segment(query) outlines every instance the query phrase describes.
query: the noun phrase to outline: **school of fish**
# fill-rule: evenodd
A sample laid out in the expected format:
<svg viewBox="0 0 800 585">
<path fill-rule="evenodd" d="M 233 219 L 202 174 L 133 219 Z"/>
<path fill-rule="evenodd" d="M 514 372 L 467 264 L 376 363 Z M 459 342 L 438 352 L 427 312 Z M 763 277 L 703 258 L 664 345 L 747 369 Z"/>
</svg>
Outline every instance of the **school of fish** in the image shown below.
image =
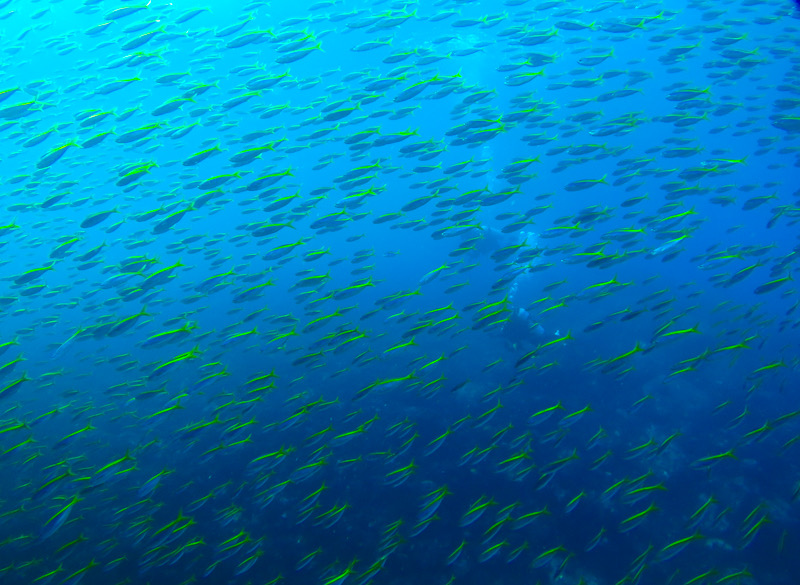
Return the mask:
<svg viewBox="0 0 800 585">
<path fill-rule="evenodd" d="M 0 579 L 4 585 L 247 584 L 513 583 L 742 585 L 795 583 L 800 577 L 800 375 L 800 300 L 794 280 L 800 252 L 800 7 L 787 0 L 590 1 L 580 4 L 555 0 L 322 0 L 128 4 L 113 0 L 1 1 L 3 80 L 0 88 L 2 289 L 0 293 Z"/>
</svg>

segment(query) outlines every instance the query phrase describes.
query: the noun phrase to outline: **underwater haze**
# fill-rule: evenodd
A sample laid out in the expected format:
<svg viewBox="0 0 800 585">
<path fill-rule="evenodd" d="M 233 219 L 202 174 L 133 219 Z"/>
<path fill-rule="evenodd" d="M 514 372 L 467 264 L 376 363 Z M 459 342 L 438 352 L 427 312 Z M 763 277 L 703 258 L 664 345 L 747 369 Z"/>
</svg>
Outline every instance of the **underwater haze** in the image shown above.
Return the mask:
<svg viewBox="0 0 800 585">
<path fill-rule="evenodd" d="M 371 585 L 795 585 L 800 582 L 800 230 L 800 7 L 790 0 L 565 1 L 547 0 L 314 1 L 0 0 L 0 140 L 0 207 L 0 582 L 4 585 Z"/>
</svg>

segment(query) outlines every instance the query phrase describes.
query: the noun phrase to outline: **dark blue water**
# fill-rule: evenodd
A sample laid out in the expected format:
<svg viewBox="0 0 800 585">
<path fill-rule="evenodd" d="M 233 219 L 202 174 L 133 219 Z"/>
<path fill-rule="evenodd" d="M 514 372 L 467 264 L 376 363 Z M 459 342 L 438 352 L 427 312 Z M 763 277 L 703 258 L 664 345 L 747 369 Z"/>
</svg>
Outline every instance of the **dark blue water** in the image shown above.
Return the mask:
<svg viewBox="0 0 800 585">
<path fill-rule="evenodd" d="M 0 10 L 4 80 L 0 93 L 2 306 L 0 341 L 0 576 L 8 584 L 368 583 L 787 584 L 798 581 L 798 298 L 796 290 L 800 97 L 797 12 L 792 3 L 468 2 L 275 2 L 188 4 L 7 0 Z"/>
</svg>

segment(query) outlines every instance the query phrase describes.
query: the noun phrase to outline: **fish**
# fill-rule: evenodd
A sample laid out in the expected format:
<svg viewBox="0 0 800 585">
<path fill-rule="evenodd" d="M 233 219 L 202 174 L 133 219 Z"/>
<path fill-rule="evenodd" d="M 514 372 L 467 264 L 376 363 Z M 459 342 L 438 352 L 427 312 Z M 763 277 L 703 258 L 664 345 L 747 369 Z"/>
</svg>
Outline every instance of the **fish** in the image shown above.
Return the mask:
<svg viewBox="0 0 800 585">
<path fill-rule="evenodd" d="M 43 524 L 38 537 L 39 541 L 43 541 L 52 536 L 68 519 L 73 508 L 80 500 L 79 496 L 75 495 L 65 505 L 61 507 L 51 516 Z"/>
</svg>

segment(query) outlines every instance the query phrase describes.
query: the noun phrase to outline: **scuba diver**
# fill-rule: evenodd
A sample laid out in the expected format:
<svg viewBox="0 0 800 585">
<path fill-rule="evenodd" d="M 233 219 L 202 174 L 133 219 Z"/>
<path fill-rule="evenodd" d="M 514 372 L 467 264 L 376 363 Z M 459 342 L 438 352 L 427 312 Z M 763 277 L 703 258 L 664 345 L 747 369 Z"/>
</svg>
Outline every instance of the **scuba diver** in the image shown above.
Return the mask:
<svg viewBox="0 0 800 585">
<path fill-rule="evenodd" d="M 521 307 L 515 307 L 509 319 L 503 326 L 501 330 L 501 335 L 513 349 L 524 349 L 526 345 L 536 345 L 545 334 L 545 330 L 530 314 L 527 310 Z"/>
<path fill-rule="evenodd" d="M 542 250 L 536 247 L 537 235 L 531 232 L 520 232 L 508 234 L 486 225 L 471 226 L 446 236 L 460 236 L 459 248 L 470 248 L 468 255 L 475 259 L 485 258 L 493 262 L 480 262 L 478 282 L 493 282 L 490 289 L 494 292 L 507 290 L 506 297 L 512 310 L 511 315 L 501 328 L 496 330 L 512 349 L 526 348 L 538 344 L 545 335 L 545 330 L 524 307 L 524 300 L 535 294 L 536 280 L 530 273 L 530 268 L 541 262 L 540 258 Z M 426 273 L 419 281 L 422 286 L 436 279 L 451 267 L 448 263 Z M 497 276 L 498 267 L 502 270 L 498 280 Z"/>
</svg>

